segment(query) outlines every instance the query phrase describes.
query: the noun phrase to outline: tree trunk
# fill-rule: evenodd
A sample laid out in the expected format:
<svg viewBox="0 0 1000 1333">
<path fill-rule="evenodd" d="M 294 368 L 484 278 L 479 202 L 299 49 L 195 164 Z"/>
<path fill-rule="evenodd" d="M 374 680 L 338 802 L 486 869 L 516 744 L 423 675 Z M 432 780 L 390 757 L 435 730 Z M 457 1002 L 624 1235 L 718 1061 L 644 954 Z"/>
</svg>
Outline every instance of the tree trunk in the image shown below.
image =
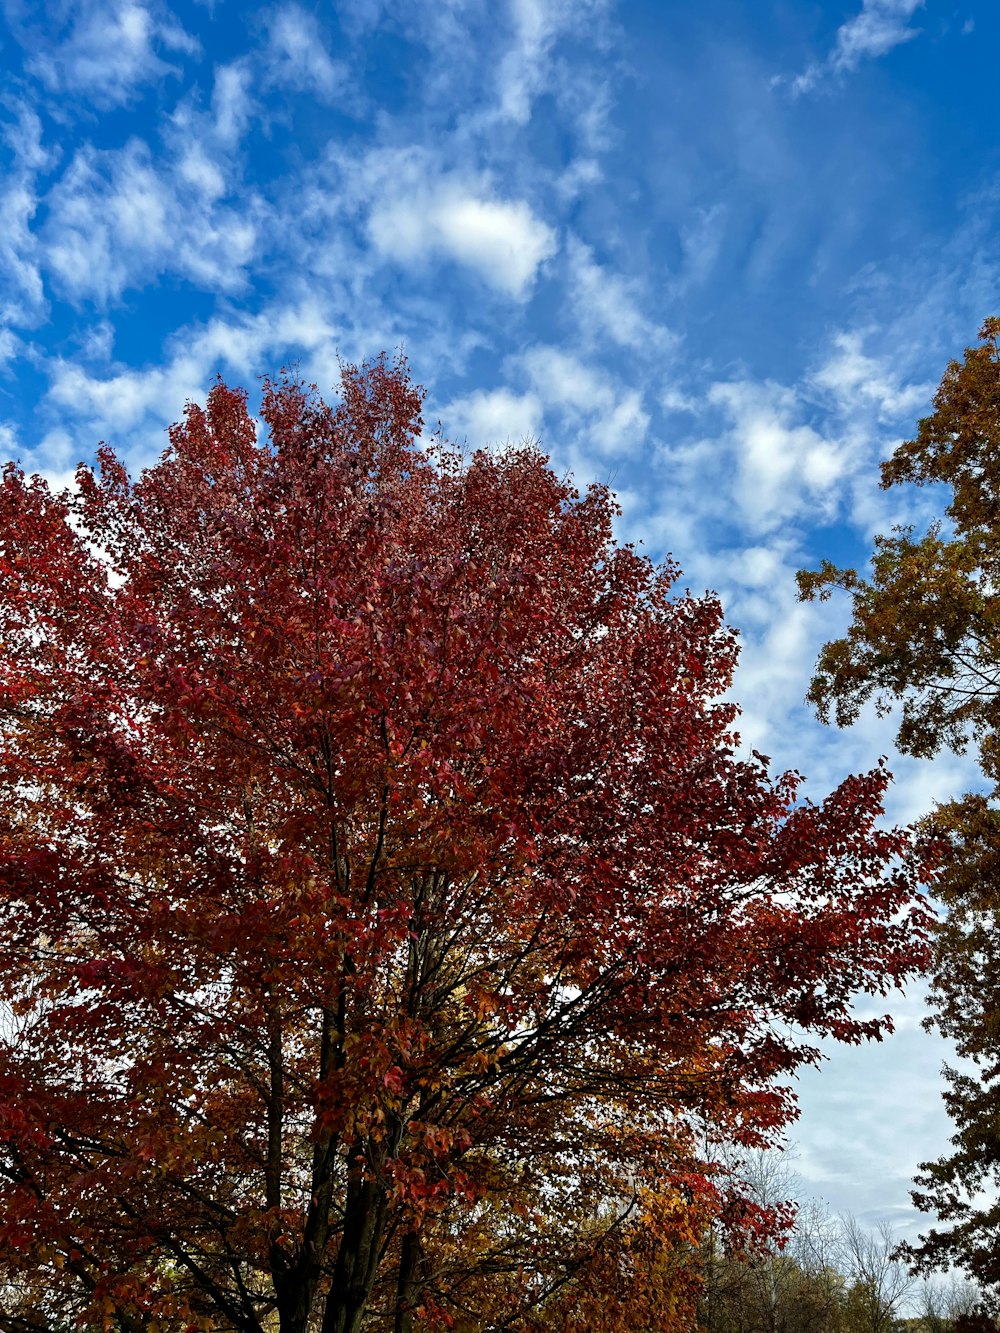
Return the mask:
<svg viewBox="0 0 1000 1333">
<path fill-rule="evenodd" d="M 343 1231 L 331 1288 L 325 1304 L 322 1333 L 358 1333 L 367 1308 L 378 1266 L 387 1213 L 387 1201 L 384 1185 L 369 1177 L 362 1166 L 354 1166 L 349 1174 Z"/>
<path fill-rule="evenodd" d="M 420 1252 L 420 1242 L 418 1232 L 412 1231 L 407 1233 L 402 1237 L 397 1292 L 396 1310 L 393 1333 L 413 1333 L 414 1323 L 414 1310 L 418 1302 L 418 1283 Z"/>
</svg>

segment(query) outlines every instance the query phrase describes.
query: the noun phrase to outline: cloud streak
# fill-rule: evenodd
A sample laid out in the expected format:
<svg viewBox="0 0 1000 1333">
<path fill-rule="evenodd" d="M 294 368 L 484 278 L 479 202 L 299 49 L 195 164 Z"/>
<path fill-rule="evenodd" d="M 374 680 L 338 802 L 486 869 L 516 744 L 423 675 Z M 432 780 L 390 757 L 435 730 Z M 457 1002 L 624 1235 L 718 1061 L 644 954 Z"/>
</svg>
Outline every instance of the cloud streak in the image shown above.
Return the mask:
<svg viewBox="0 0 1000 1333">
<path fill-rule="evenodd" d="M 853 73 L 863 61 L 882 57 L 898 46 L 912 40 L 919 35 L 919 29 L 911 26 L 911 20 L 918 9 L 922 9 L 926 0 L 863 0 L 862 10 L 844 23 L 837 30 L 833 48 L 824 60 L 811 63 L 799 74 L 789 79 L 778 78 L 777 82 L 787 82 L 793 97 L 808 93 L 828 77 Z"/>
<path fill-rule="evenodd" d="M 268 18 L 268 43 L 265 57 L 268 80 L 275 84 L 331 102 L 340 94 L 349 77 L 346 65 L 333 60 L 327 50 L 324 37 L 316 18 L 297 5 L 292 4 L 274 10 Z"/>
</svg>

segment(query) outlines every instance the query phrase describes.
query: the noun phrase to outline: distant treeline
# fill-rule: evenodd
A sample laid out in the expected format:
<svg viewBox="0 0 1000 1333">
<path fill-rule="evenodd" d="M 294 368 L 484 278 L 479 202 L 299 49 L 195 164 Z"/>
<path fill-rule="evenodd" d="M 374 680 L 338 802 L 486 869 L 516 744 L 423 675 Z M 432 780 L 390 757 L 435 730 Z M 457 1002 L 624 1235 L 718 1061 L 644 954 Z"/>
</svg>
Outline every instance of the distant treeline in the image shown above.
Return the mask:
<svg viewBox="0 0 1000 1333">
<path fill-rule="evenodd" d="M 697 1333 L 905 1333 L 995 1333 L 997 1322 L 986 1311 L 976 1286 L 958 1273 L 926 1281 L 915 1278 L 896 1254 L 899 1241 L 888 1222 L 869 1230 L 853 1217 L 835 1217 L 816 1201 L 800 1207 L 794 1228 L 784 1248 L 772 1244 L 756 1253 L 729 1253 L 722 1237 L 712 1234 L 699 1258 L 704 1288 L 698 1314 Z M 774 1188 L 773 1169 L 763 1157 L 754 1167 L 756 1190 L 766 1196 Z"/>
</svg>

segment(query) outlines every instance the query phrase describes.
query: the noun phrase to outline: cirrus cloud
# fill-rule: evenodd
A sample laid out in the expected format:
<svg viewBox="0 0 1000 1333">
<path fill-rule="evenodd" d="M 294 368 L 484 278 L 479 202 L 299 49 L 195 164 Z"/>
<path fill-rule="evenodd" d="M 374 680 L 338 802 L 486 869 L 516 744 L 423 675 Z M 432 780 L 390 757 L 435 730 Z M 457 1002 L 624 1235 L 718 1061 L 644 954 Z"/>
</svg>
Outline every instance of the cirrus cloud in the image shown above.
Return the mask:
<svg viewBox="0 0 1000 1333">
<path fill-rule="evenodd" d="M 909 25 L 915 12 L 924 6 L 925 0 L 863 0 L 862 10 L 837 28 L 833 49 L 824 60 L 811 63 L 803 72 L 789 80 L 778 78 L 775 83 L 788 82 L 794 97 L 809 92 L 827 76 L 851 73 L 865 60 L 878 58 L 918 36 L 919 30 Z"/>
</svg>

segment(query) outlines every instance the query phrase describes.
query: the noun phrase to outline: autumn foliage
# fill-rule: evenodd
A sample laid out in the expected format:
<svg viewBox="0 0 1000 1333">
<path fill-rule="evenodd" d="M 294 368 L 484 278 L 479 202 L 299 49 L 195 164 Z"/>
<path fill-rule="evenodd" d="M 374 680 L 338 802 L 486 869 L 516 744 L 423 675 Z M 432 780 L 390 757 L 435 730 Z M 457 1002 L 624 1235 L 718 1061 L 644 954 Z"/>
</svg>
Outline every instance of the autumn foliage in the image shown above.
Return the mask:
<svg viewBox="0 0 1000 1333">
<path fill-rule="evenodd" d="M 775 1138 L 795 1111 L 786 1080 L 825 1034 L 848 1042 L 881 1035 L 889 1021 L 854 1014 L 856 992 L 882 993 L 923 961 L 923 924 L 908 839 L 877 824 L 885 772 L 850 778 L 820 806 L 797 801 L 795 775 L 770 779 L 763 757 L 737 758 L 727 690 L 737 649 L 714 598 L 673 592 L 676 574 L 613 542 L 614 503 L 602 487 L 578 496 L 532 447 L 461 457 L 420 436 L 421 397 L 400 363 L 348 368 L 336 406 L 294 382 L 265 386 L 260 440 L 243 393 L 218 383 L 204 408 L 189 405 L 162 460 L 133 482 L 110 449 L 62 496 L 10 465 L 0 492 L 0 715 L 4 795 L 0 813 L 0 1330 L 22 1333 L 83 1325 L 148 1333 L 186 1330 L 645 1329 L 687 1328 L 694 1295 L 689 1254 L 712 1219 L 751 1241 L 780 1225 L 780 1211 L 756 1208 L 712 1166 L 720 1140 L 752 1145 Z"/>
<path fill-rule="evenodd" d="M 947 366 L 928 415 L 882 466 L 882 487 L 927 486 L 940 516 L 922 533 L 903 527 L 877 539 L 868 576 L 824 562 L 820 569 L 798 575 L 803 597 L 824 599 L 838 587 L 850 593 L 853 617 L 845 635 L 823 647 L 810 693 L 821 714 L 849 724 L 869 700 L 884 712 L 899 710 L 899 748 L 921 757 L 973 747 L 992 792 L 978 791 L 940 805 L 924 822 L 925 831 L 939 840 L 942 857 L 935 890 L 947 913 L 935 931 L 931 1021 L 969 1064 L 946 1072 L 945 1103 L 955 1128 L 950 1147 L 938 1161 L 922 1163 L 913 1202 L 939 1220 L 907 1254 L 924 1271 L 959 1264 L 976 1277 L 1000 1308 L 1000 1119 L 1000 806 L 1000 597 L 1000 317 L 984 321 L 979 342 Z"/>
<path fill-rule="evenodd" d="M 1000 683 L 997 678 L 997 645 L 1000 634 L 1000 602 L 996 594 L 1000 572 L 1000 318 L 990 318 L 981 327 L 979 345 L 967 349 L 963 361 L 951 361 L 934 396 L 934 411 L 920 421 L 914 439 L 901 443 L 881 468 L 882 490 L 904 485 L 933 488 L 940 494 L 942 515 L 921 534 L 906 526 L 876 538 L 870 578 L 824 561 L 819 570 L 799 572 L 798 581 L 802 598 L 826 600 L 837 587 L 850 593 L 853 619 L 844 637 L 824 645 L 809 693 L 822 718 L 850 725 L 870 699 L 882 713 L 899 709 L 898 745 L 902 751 L 927 758 L 944 746 L 963 752 L 970 742 L 976 747 L 985 774 L 1000 783 Z"/>
</svg>

